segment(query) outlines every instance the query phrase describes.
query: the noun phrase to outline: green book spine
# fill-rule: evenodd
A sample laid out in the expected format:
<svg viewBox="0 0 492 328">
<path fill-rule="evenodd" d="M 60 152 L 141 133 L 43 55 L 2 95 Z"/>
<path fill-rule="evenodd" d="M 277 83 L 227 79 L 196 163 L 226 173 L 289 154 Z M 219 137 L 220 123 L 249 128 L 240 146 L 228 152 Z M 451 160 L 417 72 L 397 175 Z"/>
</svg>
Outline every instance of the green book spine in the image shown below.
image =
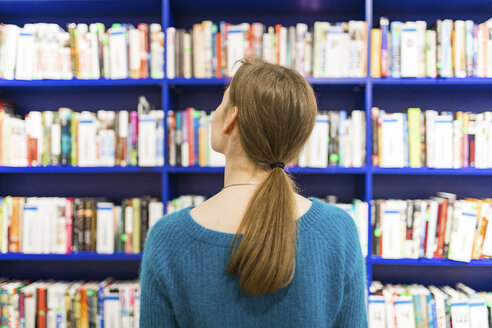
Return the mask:
<svg viewBox="0 0 492 328">
<path fill-rule="evenodd" d="M 78 127 L 77 120 L 77 116 L 79 116 L 75 113 L 73 113 L 71 119 L 71 161 L 72 166 L 77 166 L 78 162 L 77 161 L 77 125 Z"/>
</svg>

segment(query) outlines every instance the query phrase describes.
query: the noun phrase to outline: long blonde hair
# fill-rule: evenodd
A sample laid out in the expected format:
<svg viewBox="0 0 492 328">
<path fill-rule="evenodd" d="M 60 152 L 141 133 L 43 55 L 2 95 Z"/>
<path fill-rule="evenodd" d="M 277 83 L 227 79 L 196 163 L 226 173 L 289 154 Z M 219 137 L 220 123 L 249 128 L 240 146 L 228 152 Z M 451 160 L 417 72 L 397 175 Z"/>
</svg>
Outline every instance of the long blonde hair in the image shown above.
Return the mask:
<svg viewBox="0 0 492 328">
<path fill-rule="evenodd" d="M 259 167 L 269 171 L 267 178 L 259 185 L 250 201 L 231 246 L 228 267 L 229 274 L 238 276 L 241 289 L 251 296 L 259 296 L 275 292 L 288 284 L 292 281 L 295 269 L 297 226 L 296 218 L 297 210 L 294 195 L 295 183 L 282 168 L 271 168 L 270 164 L 276 162 L 287 163 L 297 158 L 302 148 L 312 132 L 317 114 L 317 102 L 312 88 L 300 74 L 294 70 L 262 61 L 242 61 L 242 65 L 235 74 L 229 86 L 229 99 L 228 108 L 238 107 L 237 125 L 241 144 L 248 157 Z"/>
</svg>

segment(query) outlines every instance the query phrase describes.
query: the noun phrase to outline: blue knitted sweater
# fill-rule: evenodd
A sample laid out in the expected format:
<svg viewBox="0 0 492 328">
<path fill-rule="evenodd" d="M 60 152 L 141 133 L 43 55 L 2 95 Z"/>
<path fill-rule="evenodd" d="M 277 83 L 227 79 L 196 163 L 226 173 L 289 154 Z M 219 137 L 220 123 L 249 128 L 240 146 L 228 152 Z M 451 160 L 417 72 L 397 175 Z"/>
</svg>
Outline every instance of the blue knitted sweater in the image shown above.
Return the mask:
<svg viewBox="0 0 492 328">
<path fill-rule="evenodd" d="M 286 287 L 273 294 L 260 297 L 250 297 L 239 288 L 238 279 L 229 275 L 226 270 L 229 246 L 234 235 L 208 229 L 197 223 L 190 215 L 190 207 L 166 216 L 158 221 L 150 231 L 145 247 L 140 274 L 141 290 L 140 328 L 174 327 L 332 327 L 368 327 L 365 305 L 365 268 L 355 223 L 345 211 L 310 197 L 313 206 L 299 220 L 298 243 L 295 272 L 292 282 Z"/>
</svg>

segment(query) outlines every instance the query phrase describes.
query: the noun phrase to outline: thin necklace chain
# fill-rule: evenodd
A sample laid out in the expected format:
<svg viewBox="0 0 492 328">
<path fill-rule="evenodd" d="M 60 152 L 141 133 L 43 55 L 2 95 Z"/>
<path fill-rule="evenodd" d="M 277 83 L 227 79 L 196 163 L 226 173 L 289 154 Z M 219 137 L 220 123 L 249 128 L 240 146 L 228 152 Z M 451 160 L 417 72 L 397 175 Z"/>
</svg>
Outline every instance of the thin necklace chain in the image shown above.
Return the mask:
<svg viewBox="0 0 492 328">
<path fill-rule="evenodd" d="M 229 187 L 234 186 L 250 185 L 258 185 L 258 183 L 237 183 L 233 184 L 230 184 L 223 187 L 222 190 L 223 190 Z"/>
</svg>

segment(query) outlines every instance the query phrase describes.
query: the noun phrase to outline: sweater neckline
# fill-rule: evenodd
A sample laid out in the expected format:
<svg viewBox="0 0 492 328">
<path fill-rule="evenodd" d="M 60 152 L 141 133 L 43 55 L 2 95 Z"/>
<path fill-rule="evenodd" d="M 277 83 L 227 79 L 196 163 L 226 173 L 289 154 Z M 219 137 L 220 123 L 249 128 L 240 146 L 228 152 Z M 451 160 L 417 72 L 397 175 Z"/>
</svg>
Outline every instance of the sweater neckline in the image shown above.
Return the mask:
<svg viewBox="0 0 492 328">
<path fill-rule="evenodd" d="M 226 246 L 230 245 L 235 234 L 209 229 L 200 224 L 191 216 L 190 212 L 195 206 L 190 206 L 184 209 L 185 214 L 184 225 L 184 230 L 190 235 L 196 239 L 206 243 Z M 302 216 L 298 218 L 298 225 L 299 231 L 307 230 L 312 225 L 315 223 L 317 218 L 323 213 L 322 209 L 323 203 L 319 200 L 311 196 L 309 199 L 312 203 L 310 207 Z"/>
</svg>

